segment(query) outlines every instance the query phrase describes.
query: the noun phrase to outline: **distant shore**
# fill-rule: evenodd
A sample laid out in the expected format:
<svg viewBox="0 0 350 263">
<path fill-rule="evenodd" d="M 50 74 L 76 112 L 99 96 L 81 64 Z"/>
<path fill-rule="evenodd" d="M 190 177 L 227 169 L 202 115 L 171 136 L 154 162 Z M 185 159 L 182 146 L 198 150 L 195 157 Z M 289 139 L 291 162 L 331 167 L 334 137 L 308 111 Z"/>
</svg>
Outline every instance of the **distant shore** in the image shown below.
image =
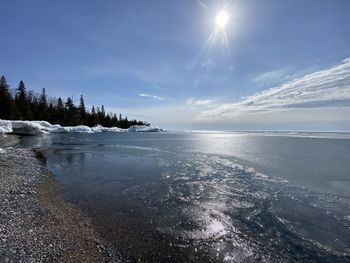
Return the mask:
<svg viewBox="0 0 350 263">
<path fill-rule="evenodd" d="M 4 149 L 6 153 L 0 153 L 0 262 L 120 262 L 115 252 L 110 249 L 97 235 L 93 229 L 87 217 L 75 206 L 64 200 L 60 186 L 47 169 L 35 156 L 33 150 L 19 148 L 7 147 L 18 140 L 16 136 L 7 135 L 7 137 L 0 136 L 0 148 Z"/>
</svg>

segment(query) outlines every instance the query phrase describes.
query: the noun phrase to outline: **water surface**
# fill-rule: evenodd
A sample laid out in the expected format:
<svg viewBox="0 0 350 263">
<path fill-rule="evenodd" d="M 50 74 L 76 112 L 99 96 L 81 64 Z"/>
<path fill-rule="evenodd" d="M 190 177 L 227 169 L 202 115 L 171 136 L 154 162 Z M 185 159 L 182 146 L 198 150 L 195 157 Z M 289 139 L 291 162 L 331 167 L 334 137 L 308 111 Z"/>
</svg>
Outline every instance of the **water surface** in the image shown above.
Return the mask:
<svg viewBox="0 0 350 263">
<path fill-rule="evenodd" d="M 293 134 L 263 133 L 204 133 L 110 133 L 88 134 L 60 134 L 26 138 L 22 142 L 44 147 L 49 169 L 63 185 L 67 198 L 77 203 L 92 219 L 97 231 L 117 247 L 124 256 L 132 261 L 161 262 L 306 262 L 350 262 L 350 138 L 348 134 L 319 134 L 297 133 Z"/>
</svg>

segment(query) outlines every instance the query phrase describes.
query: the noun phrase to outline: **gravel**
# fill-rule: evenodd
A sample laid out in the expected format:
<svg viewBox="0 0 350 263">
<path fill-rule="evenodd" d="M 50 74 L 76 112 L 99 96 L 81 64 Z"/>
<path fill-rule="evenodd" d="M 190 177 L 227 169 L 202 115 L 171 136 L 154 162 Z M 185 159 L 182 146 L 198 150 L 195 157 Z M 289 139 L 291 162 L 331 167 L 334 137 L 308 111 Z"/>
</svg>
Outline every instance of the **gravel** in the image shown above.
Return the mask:
<svg viewBox="0 0 350 263">
<path fill-rule="evenodd" d="M 61 188 L 47 169 L 35 156 L 34 152 L 29 149 L 6 147 L 6 153 L 0 153 L 0 262 L 122 262 L 117 253 L 97 235 L 86 216 L 75 206 L 63 199 Z"/>
</svg>

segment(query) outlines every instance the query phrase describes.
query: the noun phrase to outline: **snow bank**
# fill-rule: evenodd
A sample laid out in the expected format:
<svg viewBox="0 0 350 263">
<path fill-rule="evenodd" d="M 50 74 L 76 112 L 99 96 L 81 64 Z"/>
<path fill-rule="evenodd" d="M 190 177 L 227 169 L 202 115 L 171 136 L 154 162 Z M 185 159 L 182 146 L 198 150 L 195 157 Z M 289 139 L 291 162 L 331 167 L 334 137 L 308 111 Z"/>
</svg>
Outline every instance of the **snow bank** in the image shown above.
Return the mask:
<svg viewBox="0 0 350 263">
<path fill-rule="evenodd" d="M 12 133 L 29 135 L 33 135 L 47 133 L 85 133 L 108 132 L 160 132 L 164 130 L 156 128 L 140 125 L 136 125 L 132 126 L 128 129 L 121 129 L 117 127 L 108 128 L 100 125 L 91 128 L 87 126 L 82 125 L 76 126 L 67 126 L 53 125 L 48 122 L 44 121 L 14 121 L 0 120 L 0 133 Z"/>
</svg>

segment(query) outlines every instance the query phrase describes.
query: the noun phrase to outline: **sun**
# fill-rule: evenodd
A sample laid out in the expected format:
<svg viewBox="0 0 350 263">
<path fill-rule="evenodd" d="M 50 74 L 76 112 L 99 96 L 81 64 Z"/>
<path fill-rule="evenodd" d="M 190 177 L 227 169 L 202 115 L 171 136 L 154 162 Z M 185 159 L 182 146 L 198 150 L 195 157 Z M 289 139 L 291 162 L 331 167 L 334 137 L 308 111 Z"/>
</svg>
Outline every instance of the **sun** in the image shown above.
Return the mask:
<svg viewBox="0 0 350 263">
<path fill-rule="evenodd" d="M 229 18 L 229 17 L 226 11 L 220 11 L 217 16 L 216 19 L 216 25 L 218 29 L 224 30 L 228 22 Z"/>
<path fill-rule="evenodd" d="M 236 22 L 236 15 L 233 11 L 230 6 L 223 6 L 215 16 L 215 11 L 213 11 L 210 22 L 214 24 L 211 27 L 211 32 L 204 44 L 204 45 L 190 67 L 190 71 L 194 68 L 199 60 L 205 52 L 212 48 L 215 42 L 221 42 L 224 49 L 225 56 L 230 57 L 229 39 L 227 27 L 230 26 L 230 31 L 232 31 L 231 28 Z"/>
</svg>

